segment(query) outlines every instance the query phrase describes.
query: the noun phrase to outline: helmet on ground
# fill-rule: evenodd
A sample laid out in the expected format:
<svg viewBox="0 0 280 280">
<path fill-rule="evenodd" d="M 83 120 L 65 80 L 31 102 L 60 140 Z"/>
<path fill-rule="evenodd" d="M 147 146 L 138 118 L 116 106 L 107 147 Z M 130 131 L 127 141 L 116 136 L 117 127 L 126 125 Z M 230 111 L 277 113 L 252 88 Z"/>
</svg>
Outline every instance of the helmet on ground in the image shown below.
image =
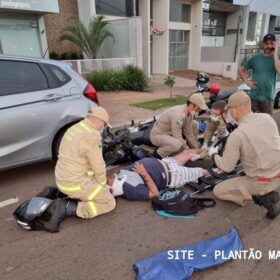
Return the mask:
<svg viewBox="0 0 280 280">
<path fill-rule="evenodd" d="M 220 90 L 220 86 L 217 84 L 212 84 L 209 89 L 210 94 L 215 95 L 217 95 L 218 94 Z"/>
<path fill-rule="evenodd" d="M 27 230 L 42 230 L 44 229 L 44 225 L 43 221 L 48 219 L 47 218 L 48 214 L 47 216 L 46 210 L 51 203 L 52 201 L 51 199 L 40 197 L 36 197 L 24 202 L 15 210 L 13 214 L 15 219 L 19 226 Z"/>
<path fill-rule="evenodd" d="M 209 75 L 203 72 L 199 72 L 197 76 L 197 81 L 201 83 L 208 83 L 209 79 Z"/>
</svg>

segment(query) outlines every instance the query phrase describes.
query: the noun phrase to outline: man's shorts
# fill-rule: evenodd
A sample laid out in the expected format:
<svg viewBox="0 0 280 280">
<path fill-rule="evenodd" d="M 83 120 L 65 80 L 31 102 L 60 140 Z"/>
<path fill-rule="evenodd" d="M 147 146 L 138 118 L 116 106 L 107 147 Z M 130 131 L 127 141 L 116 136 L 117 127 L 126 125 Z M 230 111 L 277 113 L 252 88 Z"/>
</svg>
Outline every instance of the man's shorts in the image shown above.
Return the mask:
<svg viewBox="0 0 280 280">
<path fill-rule="evenodd" d="M 171 157 L 167 157 L 162 159 L 162 161 L 166 163 L 170 171 L 169 175 L 171 176 L 170 184 L 166 187 L 172 188 L 181 187 L 188 183 L 189 182 L 197 181 L 199 177 L 203 176 L 203 169 L 201 168 L 190 168 L 183 166 L 178 165 L 178 163 Z"/>
</svg>

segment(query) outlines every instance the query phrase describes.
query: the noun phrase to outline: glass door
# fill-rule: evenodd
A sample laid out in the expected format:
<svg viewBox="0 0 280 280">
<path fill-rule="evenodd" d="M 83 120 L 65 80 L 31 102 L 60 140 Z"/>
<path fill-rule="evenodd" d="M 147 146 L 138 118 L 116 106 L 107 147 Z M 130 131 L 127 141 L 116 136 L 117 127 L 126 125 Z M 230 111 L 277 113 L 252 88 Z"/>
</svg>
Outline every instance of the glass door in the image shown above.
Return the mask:
<svg viewBox="0 0 280 280">
<path fill-rule="evenodd" d="M 18 55 L 23 56 L 42 57 L 42 52 L 39 34 L 39 29 L 37 20 L 26 20 L 4 19 L 0 19 L 0 51 L 2 50 L 3 54 Z"/>
</svg>

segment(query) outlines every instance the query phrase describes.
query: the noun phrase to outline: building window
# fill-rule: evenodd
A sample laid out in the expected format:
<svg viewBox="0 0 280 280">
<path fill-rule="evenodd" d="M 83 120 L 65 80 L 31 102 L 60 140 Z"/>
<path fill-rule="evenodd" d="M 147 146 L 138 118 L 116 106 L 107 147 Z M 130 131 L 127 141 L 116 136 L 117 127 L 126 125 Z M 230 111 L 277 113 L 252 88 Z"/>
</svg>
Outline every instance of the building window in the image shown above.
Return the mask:
<svg viewBox="0 0 280 280">
<path fill-rule="evenodd" d="M 249 15 L 248 26 L 246 40 L 249 41 L 254 41 L 255 39 L 256 26 L 257 20 L 257 13 L 255 12 L 250 12 Z"/>
<path fill-rule="evenodd" d="M 169 20 L 173 22 L 179 22 L 190 23 L 191 11 L 191 6 L 186 4 L 184 4 L 180 1 L 176 0 L 170 0 L 170 11 Z"/>
<path fill-rule="evenodd" d="M 134 15 L 134 0 L 113 0 L 115 1 L 109 0 L 97 0 L 95 1 L 96 5 L 96 12 L 97 14 L 106 15 L 117 16 L 126 17 L 130 17 Z"/>
<path fill-rule="evenodd" d="M 188 61 L 189 38 L 189 31 L 181 30 L 170 30 L 169 33 L 169 71 L 173 71 L 187 69 Z"/>
<path fill-rule="evenodd" d="M 205 36 L 225 36 L 226 18 L 226 13 L 215 12 L 203 11 L 203 22 L 202 35 Z"/>
<path fill-rule="evenodd" d="M 259 14 L 255 12 L 250 12 L 249 15 L 247 32 L 246 39 L 246 45 L 257 45 L 260 40 L 262 26 L 264 23 L 262 14 Z"/>
</svg>

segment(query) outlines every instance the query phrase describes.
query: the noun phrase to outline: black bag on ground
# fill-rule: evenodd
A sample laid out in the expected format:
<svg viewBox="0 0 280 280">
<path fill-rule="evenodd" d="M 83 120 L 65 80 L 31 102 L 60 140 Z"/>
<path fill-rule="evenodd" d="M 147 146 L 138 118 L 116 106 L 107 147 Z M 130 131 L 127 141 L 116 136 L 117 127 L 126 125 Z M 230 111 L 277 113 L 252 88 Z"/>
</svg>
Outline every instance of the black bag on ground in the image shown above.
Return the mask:
<svg viewBox="0 0 280 280">
<path fill-rule="evenodd" d="M 200 210 L 204 208 L 210 207 L 214 207 L 216 203 L 214 199 L 208 198 L 193 198 L 188 195 L 181 190 L 177 189 L 166 189 L 161 191 L 159 197 L 152 200 L 152 206 L 154 210 L 164 211 L 169 214 L 176 215 L 181 215 L 183 216 L 196 214 Z"/>
</svg>

